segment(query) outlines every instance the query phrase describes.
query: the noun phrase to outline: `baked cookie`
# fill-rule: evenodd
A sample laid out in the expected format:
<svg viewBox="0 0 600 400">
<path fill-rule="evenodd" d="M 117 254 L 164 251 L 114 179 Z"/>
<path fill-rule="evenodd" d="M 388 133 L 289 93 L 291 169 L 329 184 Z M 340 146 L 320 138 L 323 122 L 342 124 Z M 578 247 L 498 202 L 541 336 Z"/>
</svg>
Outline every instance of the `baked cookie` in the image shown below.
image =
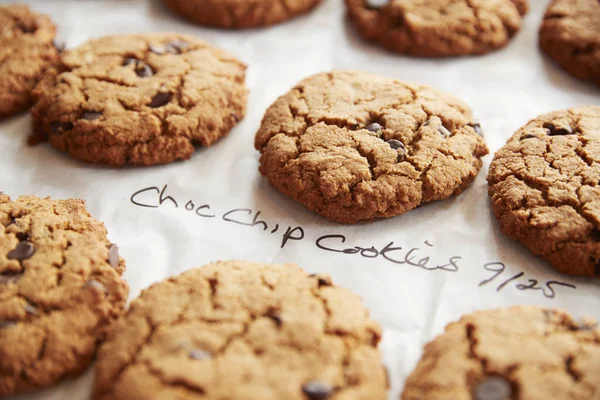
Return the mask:
<svg viewBox="0 0 600 400">
<path fill-rule="evenodd" d="M 588 106 L 553 112 L 537 117 L 518 130 L 496 154 L 490 166 L 488 177 L 489 191 L 493 210 L 503 233 L 527 246 L 533 253 L 546 259 L 560 272 L 576 275 L 600 276 L 600 106 Z"/>
<path fill-rule="evenodd" d="M 208 146 L 229 132 L 245 114 L 247 95 L 245 84 L 245 65 L 224 51 L 210 47 L 205 42 L 190 36 L 166 33 L 110 36 L 92 40 L 73 50 L 65 52 L 61 57 L 61 70 L 56 74 L 47 74 L 34 91 L 39 100 L 31 110 L 35 135 L 32 142 L 48 139 L 53 146 L 83 161 L 105 163 L 117 166 L 125 164 L 152 165 L 190 158 L 197 145 Z"/>
<path fill-rule="evenodd" d="M 59 55 L 54 43 L 56 31 L 55 26 L 48 16 L 34 13 L 25 5 L 10 4 L 12 5 L 0 5 L 0 118 L 4 118 L 25 110 L 32 104 L 31 92 L 46 70 L 57 63 Z"/>
<path fill-rule="evenodd" d="M 500 0 L 488 1 L 452 0 L 345 0 L 349 17 L 356 27 L 360 35 L 366 40 L 378 42 L 388 49 L 398 53 L 429 57 L 456 56 L 487 53 L 504 47 L 521 28 L 522 17 L 528 10 L 528 0 Z"/>
<path fill-rule="evenodd" d="M 200 0 L 162 0 L 175 13 L 197 24 L 233 29 L 249 28 L 273 25 L 295 17 L 309 11 L 319 4 L 322 0 Z"/>
<path fill-rule="evenodd" d="M 406 382 L 402 400 L 537 400 L 541 399 L 570 400 L 580 399 L 597 400 L 600 394 L 600 331 L 596 323 L 590 320 L 577 322 L 564 311 L 527 306 L 518 306 L 513 308 L 479 311 L 465 316 L 447 326 L 445 332 L 426 345 L 421 360 Z"/>
<path fill-rule="evenodd" d="M 381 336 L 380 327 L 370 319 L 359 298 L 348 290 L 334 286 L 328 276 L 307 274 L 294 265 L 269 265 L 236 261 L 216 263 L 192 270 L 154 285 L 143 292 L 120 321 L 111 328 L 106 341 L 99 351 L 93 399 L 99 400 L 203 399 L 288 400 L 385 400 L 387 390 L 386 375 L 377 346 Z"/>
<path fill-rule="evenodd" d="M 67 377 L 77 376 L 90 365 L 106 328 L 124 309 L 129 289 L 121 277 L 126 265 L 118 254 L 118 247 L 107 240 L 105 225 L 89 216 L 82 199 L 54 200 L 29 196 L 12 201 L 7 195 L 0 193 L 0 397 L 50 386 Z"/>
<path fill-rule="evenodd" d="M 275 188 L 328 219 L 344 223 L 396 216 L 428 202 L 445 199 L 464 190 L 476 176 L 482 165 L 480 158 L 488 153 L 482 134 L 481 126 L 473 120 L 470 108 L 455 97 L 424 85 L 409 83 L 361 72 L 337 71 L 315 75 L 305 79 L 289 92 L 278 99 L 267 111 L 255 138 L 255 147 L 261 152 L 260 170 Z"/>
<path fill-rule="evenodd" d="M 579 79 L 592 81 L 600 87 L 600 0 L 552 0 L 545 14 L 540 30 L 539 39 L 542 50 L 552 59 L 573 76 Z"/>
</svg>

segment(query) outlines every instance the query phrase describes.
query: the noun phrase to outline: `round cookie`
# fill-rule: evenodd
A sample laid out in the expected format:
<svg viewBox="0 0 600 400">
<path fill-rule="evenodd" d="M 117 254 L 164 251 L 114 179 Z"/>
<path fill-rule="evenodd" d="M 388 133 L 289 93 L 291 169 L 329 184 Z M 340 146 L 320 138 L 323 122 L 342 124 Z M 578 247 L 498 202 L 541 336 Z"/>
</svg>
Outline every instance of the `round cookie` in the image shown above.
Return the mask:
<svg viewBox="0 0 600 400">
<path fill-rule="evenodd" d="M 32 104 L 32 97 L 31 92 L 46 70 L 56 64 L 59 56 L 58 51 L 53 42 L 56 32 L 55 26 L 48 16 L 34 13 L 25 5 L 11 4 L 7 5 L 0 5 L 0 118 L 4 118 L 25 110 Z"/>
<path fill-rule="evenodd" d="M 460 56 L 474 54 L 483 54 L 504 47 L 520 29 L 523 15 L 528 11 L 528 0 L 503 0 L 487 1 L 451 0 L 345 0 L 349 17 L 356 27 L 360 35 L 366 40 L 378 42 L 385 47 L 397 53 L 428 57 Z"/>
<path fill-rule="evenodd" d="M 119 322 L 112 326 L 105 342 L 99 351 L 93 400 L 141 400 L 173 398 L 198 399 L 235 399 L 256 400 L 275 399 L 298 400 L 385 400 L 387 390 L 386 375 L 377 346 L 381 336 L 380 327 L 370 319 L 359 298 L 348 290 L 334 286 L 328 276 L 309 275 L 294 265 L 269 265 L 235 261 L 217 263 L 194 269 L 151 286 L 132 302 L 129 310 Z"/>
<path fill-rule="evenodd" d="M 194 0 L 162 0 L 175 13 L 197 24 L 233 29 L 249 28 L 273 25 L 295 17 L 309 11 L 319 4 L 322 0 Z"/>
<path fill-rule="evenodd" d="M 527 306 L 518 306 L 513 308 L 480 311 L 464 316 L 446 327 L 445 332 L 426 345 L 421 360 L 406 381 L 401 400 L 507 400 L 511 399 L 528 400 L 551 399 L 558 400 L 597 399 L 600 392 L 600 331 L 597 324 L 590 320 L 577 322 L 564 311 Z"/>
<path fill-rule="evenodd" d="M 191 158 L 196 145 L 208 146 L 229 132 L 245 114 L 247 93 L 244 83 L 246 66 L 224 51 L 210 47 L 204 42 L 191 36 L 166 33 L 110 36 L 92 40 L 73 50 L 63 53 L 61 71 L 55 74 L 48 74 L 36 89 L 37 102 L 31 111 L 36 136 L 32 138 L 32 142 L 48 139 L 53 146 L 69 153 L 76 159 L 120 166 L 124 164 L 151 165 Z"/>
<path fill-rule="evenodd" d="M 489 194 L 495 216 L 503 233 L 527 246 L 533 253 L 546 259 L 560 272 L 576 275 L 600 276 L 600 106 L 588 106 L 548 113 L 535 118 L 519 129 L 495 155 L 488 174 Z"/>
<path fill-rule="evenodd" d="M 28 196 L 12 201 L 7 195 L 0 193 L 0 397 L 50 386 L 65 378 L 80 375 L 92 362 L 107 325 L 123 312 L 129 288 L 121 278 L 126 263 L 119 257 L 117 246 L 108 241 L 104 225 L 90 216 L 83 201 L 78 199 L 58 200 Z"/>
<path fill-rule="evenodd" d="M 600 0 L 552 0 L 546 12 L 539 32 L 539 42 L 542 49 L 547 55 L 573 76 L 579 79 L 592 81 L 600 87 Z"/>
<path fill-rule="evenodd" d="M 447 198 L 463 191 L 476 176 L 482 166 L 481 157 L 487 154 L 488 150 L 483 140 L 481 126 L 472 119 L 470 108 L 455 97 L 424 85 L 409 83 L 361 72 L 337 71 L 315 75 L 305 79 L 289 92 L 278 99 L 267 111 L 255 138 L 255 147 L 261 152 L 260 171 L 275 188 L 312 210 L 331 220 L 346 223 L 396 216 L 426 203 Z"/>
</svg>

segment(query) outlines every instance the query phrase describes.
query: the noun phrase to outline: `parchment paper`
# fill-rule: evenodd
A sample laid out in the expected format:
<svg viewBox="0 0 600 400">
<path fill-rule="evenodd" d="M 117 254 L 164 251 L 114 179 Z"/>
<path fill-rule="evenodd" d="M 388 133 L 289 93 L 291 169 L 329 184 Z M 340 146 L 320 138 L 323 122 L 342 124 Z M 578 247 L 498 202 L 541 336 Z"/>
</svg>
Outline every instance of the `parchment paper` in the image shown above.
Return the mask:
<svg viewBox="0 0 600 400">
<path fill-rule="evenodd" d="M 330 223 L 276 192 L 257 172 L 258 154 L 253 148 L 253 139 L 265 109 L 278 97 L 307 75 L 332 69 L 358 69 L 427 84 L 449 91 L 470 104 L 483 126 L 489 148 L 495 152 L 517 128 L 542 112 L 600 102 L 600 90 L 575 80 L 546 60 L 537 49 L 537 31 L 546 1 L 534 1 L 521 33 L 503 50 L 481 57 L 435 60 L 399 57 L 360 40 L 345 19 L 343 0 L 329 0 L 309 15 L 269 29 L 232 32 L 195 27 L 169 14 L 157 0 L 70 1 L 40 0 L 31 2 L 36 9 L 50 14 L 59 26 L 59 36 L 70 48 L 94 36 L 128 32 L 173 31 L 191 33 L 226 49 L 248 63 L 249 108 L 247 116 L 231 134 L 208 149 L 199 150 L 191 160 L 158 167 L 113 169 L 87 165 L 73 160 L 45 145 L 29 148 L 25 142 L 30 130 L 30 118 L 25 114 L 0 123 L 0 189 L 12 196 L 29 195 L 84 198 L 92 215 L 106 223 L 111 240 L 117 243 L 128 267 L 125 277 L 131 286 L 131 298 L 157 280 L 215 260 L 240 259 L 272 263 L 294 262 L 311 272 L 331 273 L 335 282 L 361 295 L 374 318 L 385 328 L 381 348 L 392 379 L 391 399 L 398 399 L 405 379 L 418 361 L 423 344 L 441 332 L 447 323 L 472 310 L 520 304 L 536 304 L 565 308 L 577 316 L 600 317 L 600 284 L 586 279 L 573 279 L 559 274 L 500 233 L 489 207 L 485 180 L 491 156 L 485 158 L 485 166 L 472 186 L 459 197 L 427 206 L 392 219 L 351 226 Z M 40 393 L 18 397 L 22 399 L 89 399 L 92 370 L 81 378 Z M 319 246 L 335 250 L 351 249 L 345 253 L 325 250 L 315 244 L 320 237 Z M 255 226 L 239 224 L 251 223 L 259 210 Z M 535 281 L 537 290 L 524 288 L 531 285 Z M 386 246 L 403 248 L 384 251 Z"/>
</svg>

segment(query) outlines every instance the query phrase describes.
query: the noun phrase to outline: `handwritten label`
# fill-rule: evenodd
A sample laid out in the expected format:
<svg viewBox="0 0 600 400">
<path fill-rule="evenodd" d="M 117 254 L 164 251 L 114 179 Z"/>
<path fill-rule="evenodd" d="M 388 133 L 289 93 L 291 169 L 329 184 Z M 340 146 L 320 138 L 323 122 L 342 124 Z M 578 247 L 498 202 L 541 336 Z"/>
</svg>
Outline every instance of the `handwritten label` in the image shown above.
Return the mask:
<svg viewBox="0 0 600 400">
<path fill-rule="evenodd" d="M 246 227 L 270 235 L 280 235 L 280 248 L 284 248 L 292 243 L 307 240 L 307 233 L 303 227 L 296 225 L 281 226 L 263 217 L 262 211 L 249 208 L 232 208 L 220 213 L 209 204 L 192 200 L 180 201 L 167 192 L 168 185 L 147 187 L 134 192 L 130 198 L 131 203 L 139 207 L 154 209 L 164 207 L 182 210 L 198 218 L 220 220 L 225 223 Z M 390 240 L 380 244 L 361 244 L 347 243 L 348 239 L 344 234 L 332 233 L 317 237 L 313 244 L 318 250 L 331 253 L 337 253 L 341 256 L 352 256 L 367 259 L 377 259 L 397 265 L 401 265 L 428 271 L 459 272 L 463 257 L 456 255 L 440 260 L 434 260 L 433 253 L 434 245 L 427 239 L 417 246 L 407 247 L 401 246 Z M 492 274 L 479 283 L 479 287 L 495 284 L 498 293 L 512 284 L 517 290 L 537 292 L 548 298 L 552 299 L 556 297 L 558 288 L 576 289 L 575 285 L 554 280 L 543 282 L 526 277 L 524 272 L 509 276 L 505 272 L 506 268 L 504 264 L 499 262 L 492 262 L 484 265 L 484 269 Z"/>
</svg>

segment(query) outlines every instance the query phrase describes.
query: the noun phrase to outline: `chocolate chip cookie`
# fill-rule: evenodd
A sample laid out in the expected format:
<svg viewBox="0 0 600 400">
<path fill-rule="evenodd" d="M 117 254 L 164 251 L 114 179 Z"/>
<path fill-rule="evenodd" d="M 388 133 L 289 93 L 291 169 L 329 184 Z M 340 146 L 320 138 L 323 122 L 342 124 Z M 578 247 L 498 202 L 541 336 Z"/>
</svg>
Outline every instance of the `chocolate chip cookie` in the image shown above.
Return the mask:
<svg viewBox="0 0 600 400">
<path fill-rule="evenodd" d="M 8 5 L 0 5 L 0 118 L 4 118 L 25 110 L 32 104 L 31 92 L 46 70 L 56 64 L 58 60 L 58 50 L 53 42 L 56 34 L 55 26 L 48 16 L 35 13 L 24 5 L 12 4 Z"/>
<path fill-rule="evenodd" d="M 573 76 L 579 79 L 592 81 L 600 87 L 600 0 L 552 0 L 545 14 L 540 30 L 539 39 L 542 50 L 552 59 Z"/>
<path fill-rule="evenodd" d="M 175 13 L 197 24 L 233 29 L 249 28 L 273 25 L 300 15 L 309 11 L 319 4 L 322 0 L 246 0 L 242 1 L 236 0 L 162 0 Z"/>
<path fill-rule="evenodd" d="M 6 194 L 0 194 L 0 397 L 50 386 L 67 377 L 77 376 L 89 366 L 103 337 L 106 326 L 123 311 L 129 289 L 121 277 L 126 265 L 118 254 L 118 247 L 107 240 L 105 225 L 89 216 L 82 199 L 54 200 L 29 196 L 12 201 Z"/>
<path fill-rule="evenodd" d="M 386 375 L 377 346 L 381 336 L 380 327 L 370 319 L 359 298 L 348 290 L 334 286 L 328 276 L 309 275 L 294 265 L 268 265 L 236 261 L 216 263 L 189 271 L 152 286 L 133 301 L 129 310 L 111 329 L 98 355 L 94 396 L 96 400 L 142 400 L 173 398 L 239 399 L 254 400 L 276 399 L 297 400 L 345 399 L 350 400 L 386 400 Z"/>
<path fill-rule="evenodd" d="M 197 145 L 208 146 L 229 132 L 245 114 L 247 94 L 245 83 L 245 65 L 224 51 L 211 47 L 204 42 L 191 36 L 175 34 L 141 34 L 110 36 L 92 40 L 73 50 L 62 53 L 60 70 L 45 77 L 34 91 L 38 99 L 31 112 L 33 118 L 35 135 L 32 142 L 48 139 L 53 146 L 80 160 L 120 166 L 124 164 L 152 165 L 190 158 Z"/>
<path fill-rule="evenodd" d="M 361 72 L 337 71 L 315 75 L 305 79 L 289 92 L 278 99 L 267 111 L 255 138 L 255 147 L 261 152 L 260 171 L 275 188 L 330 220 L 346 223 L 396 216 L 426 203 L 447 198 L 462 192 L 477 175 L 482 165 L 481 157 L 489 153 L 483 139 L 481 125 L 473 119 L 469 107 L 453 96 L 424 85 L 409 83 Z"/>
<path fill-rule="evenodd" d="M 474 312 L 447 326 L 444 333 L 425 346 L 421 360 L 406 382 L 402 400 L 506 400 L 510 399 L 529 400 L 549 399 L 560 400 L 585 399 L 597 399 L 600 392 L 600 331 L 595 321 L 587 320 L 576 322 L 567 312 L 530 306 L 519 306 L 510 308 Z"/>
<path fill-rule="evenodd" d="M 397 53 L 429 57 L 456 56 L 487 53 L 504 47 L 521 28 L 522 17 L 528 10 L 528 0 L 506 0 L 484 1 L 454 0 L 345 0 L 349 17 L 356 27 L 360 35 L 366 40 L 378 42 L 385 47 Z"/>
<path fill-rule="evenodd" d="M 576 275 L 600 276 L 600 106 L 588 106 L 553 112 L 537 117 L 518 130 L 495 155 L 488 174 L 489 194 L 494 212 L 503 233 L 527 246 L 533 253 L 546 259 L 560 272 Z"/>
</svg>

